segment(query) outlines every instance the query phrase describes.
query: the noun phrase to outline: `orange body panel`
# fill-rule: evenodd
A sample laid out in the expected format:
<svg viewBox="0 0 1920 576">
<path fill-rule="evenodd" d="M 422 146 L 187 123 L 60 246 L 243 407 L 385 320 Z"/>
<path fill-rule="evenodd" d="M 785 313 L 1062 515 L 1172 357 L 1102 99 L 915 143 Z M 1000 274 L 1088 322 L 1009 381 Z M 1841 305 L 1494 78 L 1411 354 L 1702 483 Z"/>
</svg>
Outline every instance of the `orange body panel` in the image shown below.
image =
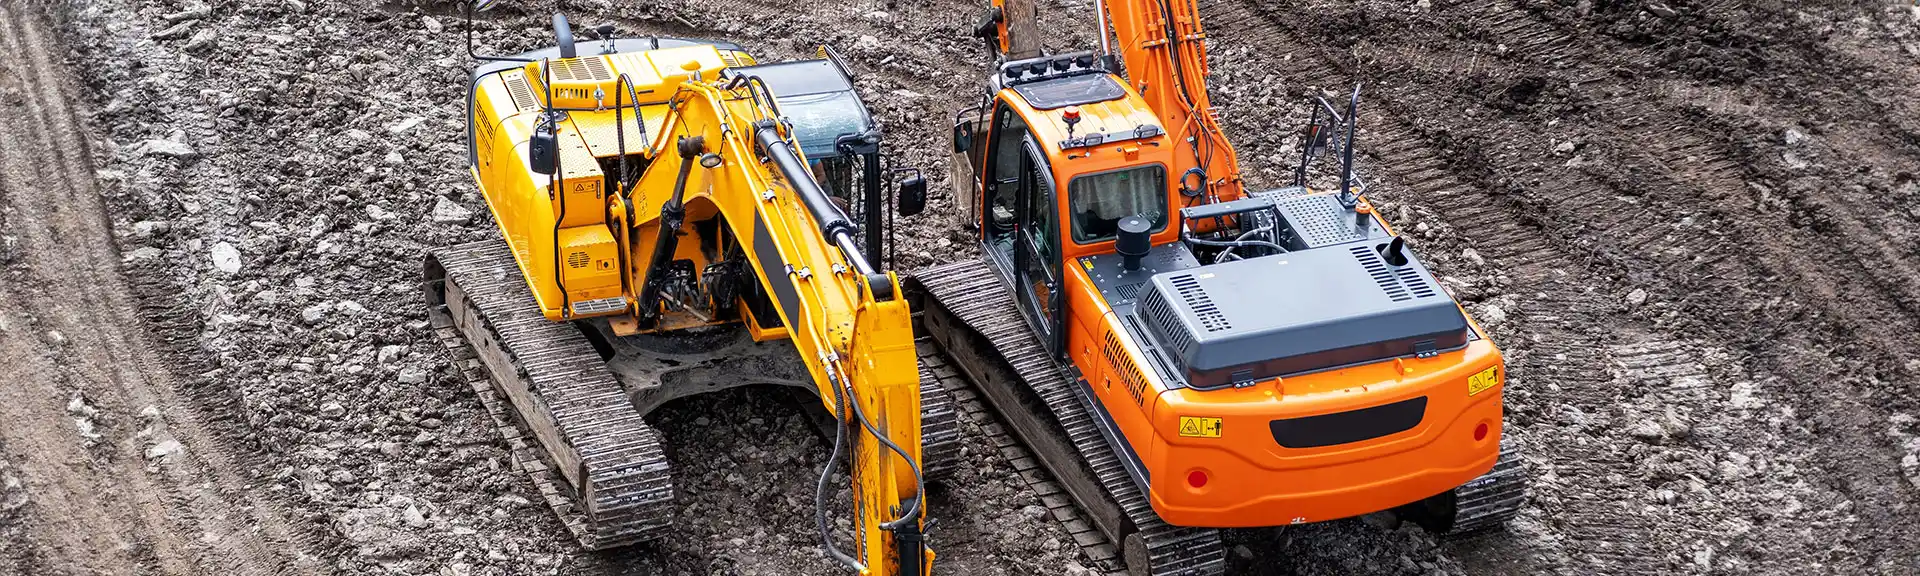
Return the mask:
<svg viewBox="0 0 1920 576">
<path fill-rule="evenodd" d="M 1174 525 L 1216 527 L 1269 526 L 1329 520 L 1389 509 L 1442 493 L 1489 471 L 1499 456 L 1504 368 L 1500 351 L 1483 336 L 1458 349 L 1423 358 L 1409 357 L 1261 381 L 1249 387 L 1208 391 L 1170 387 L 1146 369 L 1139 344 L 1122 328 L 1079 262 L 1081 257 L 1115 252 L 1113 240 L 1077 245 L 1064 227 L 1056 240 L 1063 258 L 1065 356 L 1078 368 L 1106 412 L 1149 474 L 1150 503 L 1164 520 Z M 1057 144 L 1069 135 L 1061 110 L 1035 110 L 1013 90 L 1002 90 L 997 101 L 1023 117 L 1050 164 L 1056 214 L 1068 214 L 1067 186 L 1074 176 L 1158 162 L 1169 166 L 1168 209 L 1171 215 L 1185 206 L 1173 169 L 1191 149 L 1167 135 L 1062 151 Z M 1271 420 L 1335 413 L 1383 405 L 1420 396 L 1428 398 L 1422 421 L 1412 429 L 1369 440 L 1318 448 L 1292 449 L 1279 446 L 1268 425 Z M 1078 131 L 1109 131 L 1159 121 L 1148 101 L 1130 85 L 1123 99 L 1079 106 Z M 1182 437 L 1182 417 L 1219 418 L 1219 437 Z M 1492 369 L 1496 384 L 1470 395 L 1468 378 Z M 1151 235 L 1155 246 L 1179 241 L 1179 221 Z M 1203 488 L 1189 485 L 1189 476 L 1197 470 L 1207 477 Z M 985 187 L 976 187 L 976 205 L 986 205 Z M 1109 338 L 1121 348 L 1109 356 Z M 1136 394 L 1128 378 L 1142 379 Z"/>
</svg>

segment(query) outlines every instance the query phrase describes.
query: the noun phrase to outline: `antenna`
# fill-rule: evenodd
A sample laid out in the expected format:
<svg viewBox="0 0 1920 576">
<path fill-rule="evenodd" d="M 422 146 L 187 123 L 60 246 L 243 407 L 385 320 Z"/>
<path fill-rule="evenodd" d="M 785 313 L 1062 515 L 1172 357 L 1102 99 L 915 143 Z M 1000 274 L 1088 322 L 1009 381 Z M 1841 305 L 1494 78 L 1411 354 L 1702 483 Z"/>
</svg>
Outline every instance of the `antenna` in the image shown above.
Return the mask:
<svg viewBox="0 0 1920 576">
<path fill-rule="evenodd" d="M 1346 208 L 1352 208 L 1358 204 L 1358 197 L 1353 191 L 1353 142 L 1357 126 L 1357 107 L 1361 89 L 1361 85 L 1357 83 L 1351 97 L 1347 115 L 1347 133 L 1345 137 L 1342 164 L 1342 174 L 1339 200 Z"/>
</svg>

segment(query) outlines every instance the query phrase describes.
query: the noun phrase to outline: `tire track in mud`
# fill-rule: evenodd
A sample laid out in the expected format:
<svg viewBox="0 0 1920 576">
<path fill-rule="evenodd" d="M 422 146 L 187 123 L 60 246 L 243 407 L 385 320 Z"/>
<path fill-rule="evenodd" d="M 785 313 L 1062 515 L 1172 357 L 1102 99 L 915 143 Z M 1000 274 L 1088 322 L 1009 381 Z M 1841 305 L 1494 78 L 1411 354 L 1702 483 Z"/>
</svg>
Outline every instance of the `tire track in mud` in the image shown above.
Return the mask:
<svg viewBox="0 0 1920 576">
<path fill-rule="evenodd" d="M 1690 115 L 1649 104 L 1599 65 L 1648 58 L 1630 53 L 1610 61 L 1577 39 L 1496 2 L 1471 3 L 1469 34 L 1512 42 L 1532 67 L 1444 43 L 1380 50 L 1361 42 L 1348 52 L 1302 45 L 1299 15 L 1277 1 L 1235 6 L 1217 2 L 1202 8 L 1220 37 L 1261 46 L 1262 65 L 1281 68 L 1289 83 L 1337 87 L 1339 73 L 1361 72 L 1375 83 L 1360 140 L 1383 161 L 1372 168 L 1411 190 L 1376 194 L 1429 205 L 1524 290 L 1546 290 L 1522 301 L 1519 334 L 1505 335 L 1516 380 L 1556 387 L 1540 398 L 1582 416 L 1600 414 L 1615 422 L 1645 415 L 1621 411 L 1621 398 L 1637 398 L 1648 383 L 1611 367 L 1642 362 L 1619 345 L 1621 333 L 1656 342 L 1673 338 L 1644 333 L 1611 296 L 1643 283 L 1665 295 L 1697 296 L 1683 307 L 1723 314 L 1752 297 L 1747 285 L 1782 273 L 1755 261 L 1780 261 L 1788 267 L 1809 267 L 1792 244 L 1764 243 L 1762 259 L 1738 253 L 1721 228 L 1694 222 L 1720 213 L 1711 203 L 1749 196 L 1734 156 L 1713 139 L 1688 132 Z M 1747 511 L 1719 507 L 1654 518 L 1634 501 L 1662 479 L 1639 471 L 1638 449 L 1617 430 L 1594 430 L 1610 441 L 1593 444 L 1584 433 L 1567 434 L 1537 420 L 1565 415 L 1518 414 L 1523 427 L 1532 419 L 1558 439 L 1547 473 L 1578 474 L 1585 484 L 1575 493 L 1551 494 L 1537 502 L 1554 517 L 1570 564 L 1587 569 L 1634 572 L 1675 569 L 1712 560 L 1706 537 Z M 1631 166 L 1637 178 L 1623 182 L 1593 170 L 1527 170 L 1539 153 L 1516 154 L 1500 145 L 1528 141 L 1511 126 L 1489 121 L 1483 133 L 1447 127 L 1458 113 L 1423 99 L 1422 85 L 1448 87 L 1463 69 L 1480 81 L 1530 82 L 1540 77 L 1598 84 L 1594 92 L 1610 93 L 1600 131 L 1618 135 L 1651 134 L 1609 160 Z M 1855 277 L 1846 265 L 1791 268 L 1802 285 L 1826 286 L 1834 278 Z M 1722 538 L 1752 553 L 1770 545 L 1765 537 Z M 1791 546 L 1770 558 L 1802 559 L 1815 552 Z M 1882 441 L 1859 428 L 1840 444 Z M 1908 310 L 1882 308 L 1879 314 L 1910 323 Z M 1801 402 L 1830 412 L 1845 409 L 1845 403 Z M 1648 189 L 1679 191 L 1675 198 L 1642 195 Z M 1878 283 L 1889 288 L 1909 273 L 1902 270 Z M 1614 287 L 1595 294 L 1587 277 Z M 1709 413 L 1700 417 L 1707 423 L 1735 425 Z M 1666 446 L 1663 452 L 1691 453 L 1688 447 Z M 1809 450 L 1801 449 L 1783 459 L 1804 458 Z"/>
<path fill-rule="evenodd" d="M 219 442 L 202 428 L 197 411 L 147 337 L 148 321 L 138 316 L 93 178 L 84 119 L 70 105 L 77 101 L 62 84 L 70 77 L 54 54 L 61 54 L 41 12 L 8 2 L 0 3 L 0 41 L 7 51 L 0 59 L 12 82 L 10 101 L 0 106 L 0 130 L 9 144 L 0 154 L 0 198 L 14 214 L 8 232 L 20 235 L 20 253 L 0 290 L 9 296 L 0 312 L 26 323 L 0 342 L 7 364 L 22 371 L 4 407 L 7 446 L 20 455 L 29 520 L 20 526 L 45 571 L 184 574 L 223 569 L 245 574 L 293 573 L 302 569 L 298 547 L 286 545 L 286 518 L 254 496 Z"/>
</svg>

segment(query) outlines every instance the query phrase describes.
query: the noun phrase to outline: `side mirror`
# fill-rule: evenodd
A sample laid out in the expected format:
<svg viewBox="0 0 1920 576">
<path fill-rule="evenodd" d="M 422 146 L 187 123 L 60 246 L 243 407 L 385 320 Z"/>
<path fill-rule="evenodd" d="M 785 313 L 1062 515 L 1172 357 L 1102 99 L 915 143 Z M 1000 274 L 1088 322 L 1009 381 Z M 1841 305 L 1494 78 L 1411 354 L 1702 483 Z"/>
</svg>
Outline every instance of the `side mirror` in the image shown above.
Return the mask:
<svg viewBox="0 0 1920 576">
<path fill-rule="evenodd" d="M 896 208 L 899 215 L 905 217 L 916 216 L 924 211 L 927 199 L 927 191 L 925 178 L 915 170 L 912 175 L 899 182 L 899 189 L 896 199 Z"/>
<path fill-rule="evenodd" d="M 967 151 L 971 147 L 973 132 L 973 128 L 972 123 L 964 121 L 952 127 L 952 151 L 955 153 L 962 153 Z"/>
<path fill-rule="evenodd" d="M 556 173 L 558 168 L 558 147 L 556 135 L 551 127 L 543 125 L 536 128 L 528 143 L 528 159 L 533 171 L 540 174 L 551 175 Z"/>
</svg>

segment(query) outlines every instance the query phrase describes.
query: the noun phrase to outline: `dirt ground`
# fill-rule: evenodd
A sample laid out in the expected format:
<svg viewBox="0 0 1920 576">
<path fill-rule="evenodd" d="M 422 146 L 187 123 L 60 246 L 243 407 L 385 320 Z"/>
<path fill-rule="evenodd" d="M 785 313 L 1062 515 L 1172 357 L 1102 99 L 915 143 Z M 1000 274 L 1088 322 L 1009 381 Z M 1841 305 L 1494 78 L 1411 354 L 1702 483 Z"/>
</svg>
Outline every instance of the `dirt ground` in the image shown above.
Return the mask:
<svg viewBox="0 0 1920 576">
<path fill-rule="evenodd" d="M 1255 185 L 1288 183 L 1309 95 L 1365 83 L 1359 146 L 1370 195 L 1509 354 L 1508 429 L 1528 448 L 1532 504 L 1509 529 L 1457 542 L 1361 519 L 1229 534 L 1233 574 L 1919 573 L 1920 382 L 1920 227 L 1920 7 L 1896 1 L 1634 0 L 1206 0 L 1215 101 Z M 453 5 L 309 0 L 0 0 L 0 574 L 837 574 L 813 541 L 811 485 L 828 449 L 795 405 L 746 390 L 676 402 L 652 418 L 672 442 L 684 538 L 607 553 L 581 553 L 507 456 L 427 329 L 418 283 L 424 250 L 495 234 L 462 163 L 466 52 Z M 777 0 L 570 1 L 559 4 L 579 24 L 613 21 L 623 32 L 734 39 L 771 58 L 802 57 L 823 42 L 846 52 L 874 111 L 886 121 L 893 163 L 924 167 L 942 191 L 950 113 L 973 102 L 985 48 L 967 36 L 979 4 L 968 0 L 865 0 L 797 6 Z M 987 423 L 970 422 L 964 463 L 931 493 L 943 574 L 1078 574 L 1096 571 L 992 447 Z M 903 234 L 902 269 L 972 253 L 939 193 Z M 490 13 L 476 34 L 485 52 L 547 44 L 545 2 Z M 1091 1 L 1041 1 L 1055 49 L 1092 46 Z"/>
</svg>

